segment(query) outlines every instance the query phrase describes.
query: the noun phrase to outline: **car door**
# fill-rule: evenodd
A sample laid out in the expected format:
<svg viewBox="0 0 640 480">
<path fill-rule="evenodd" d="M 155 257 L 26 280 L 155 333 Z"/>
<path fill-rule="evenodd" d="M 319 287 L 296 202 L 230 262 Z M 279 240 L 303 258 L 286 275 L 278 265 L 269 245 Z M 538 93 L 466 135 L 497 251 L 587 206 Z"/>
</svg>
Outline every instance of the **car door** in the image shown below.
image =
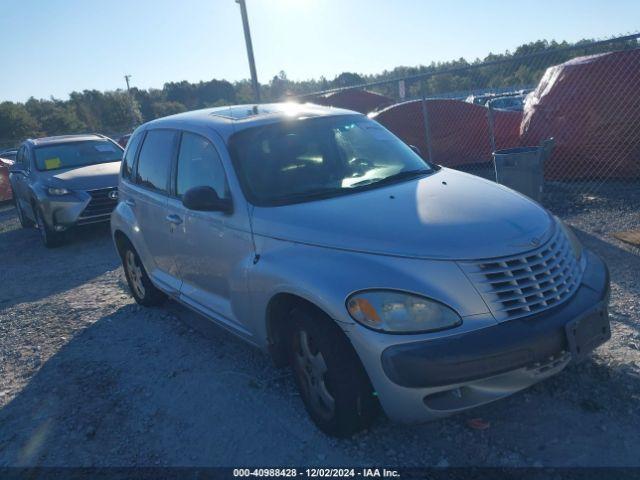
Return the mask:
<svg viewBox="0 0 640 480">
<path fill-rule="evenodd" d="M 140 149 L 134 171 L 131 175 L 133 181 L 124 189 L 122 199 L 133 210 L 139 231 L 140 239 L 145 247 L 139 253 L 153 282 L 169 294 L 178 295 L 181 283 L 174 258 L 174 251 L 171 241 L 171 225 L 167 220 L 167 204 L 172 165 L 176 150 L 178 134 L 176 130 L 159 129 L 147 131 Z"/>
<path fill-rule="evenodd" d="M 208 138 L 195 133 L 183 132 L 178 153 L 175 174 L 175 198 L 169 201 L 176 205 L 172 213 L 183 221 L 175 230 L 176 259 L 182 280 L 181 300 L 195 308 L 244 334 L 249 334 L 248 330 L 240 323 L 234 314 L 232 302 L 232 289 L 240 287 L 248 261 L 252 256 L 253 249 L 250 233 L 240 227 L 246 219 L 246 210 L 236 209 L 231 213 L 187 210 L 180 201 L 185 192 L 193 187 L 208 186 L 214 189 L 220 198 L 229 198 L 229 187 L 218 149 Z"/>
</svg>

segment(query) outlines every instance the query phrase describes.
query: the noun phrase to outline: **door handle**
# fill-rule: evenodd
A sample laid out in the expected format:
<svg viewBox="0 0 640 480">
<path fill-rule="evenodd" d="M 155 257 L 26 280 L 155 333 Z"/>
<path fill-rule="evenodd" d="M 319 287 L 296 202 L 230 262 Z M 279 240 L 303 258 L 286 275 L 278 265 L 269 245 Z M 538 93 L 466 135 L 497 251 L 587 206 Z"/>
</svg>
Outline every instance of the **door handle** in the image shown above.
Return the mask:
<svg viewBox="0 0 640 480">
<path fill-rule="evenodd" d="M 175 214 L 172 214 L 168 215 L 164 218 L 170 223 L 175 225 L 179 225 L 182 223 L 182 219 L 177 215 Z"/>
<path fill-rule="evenodd" d="M 131 199 L 126 199 L 125 202 L 125 204 L 131 207 L 134 207 L 136 204 L 135 200 Z"/>
</svg>

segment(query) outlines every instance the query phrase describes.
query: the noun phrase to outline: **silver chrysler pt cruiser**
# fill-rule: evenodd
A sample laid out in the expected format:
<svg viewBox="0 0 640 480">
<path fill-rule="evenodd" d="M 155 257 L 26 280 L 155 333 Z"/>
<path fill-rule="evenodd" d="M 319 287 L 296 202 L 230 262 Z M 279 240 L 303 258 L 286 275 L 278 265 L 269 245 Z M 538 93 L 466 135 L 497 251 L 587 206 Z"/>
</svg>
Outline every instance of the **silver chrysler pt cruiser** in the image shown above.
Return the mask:
<svg viewBox="0 0 640 480">
<path fill-rule="evenodd" d="M 290 366 L 306 409 L 319 428 L 330 435 L 345 436 L 367 426 L 381 409 L 393 421 L 416 422 L 442 417 L 504 397 L 560 372 L 568 363 L 582 359 L 611 336 L 608 317 L 609 277 L 605 263 L 583 247 L 569 228 L 535 202 L 501 185 L 429 163 L 377 122 L 354 112 L 310 105 L 272 104 L 215 108 L 181 114 L 149 122 L 135 131 L 125 152 L 120 175 L 118 204 L 111 217 L 112 234 L 133 296 L 142 305 L 157 305 L 169 296 L 269 353 L 278 366 Z"/>
</svg>

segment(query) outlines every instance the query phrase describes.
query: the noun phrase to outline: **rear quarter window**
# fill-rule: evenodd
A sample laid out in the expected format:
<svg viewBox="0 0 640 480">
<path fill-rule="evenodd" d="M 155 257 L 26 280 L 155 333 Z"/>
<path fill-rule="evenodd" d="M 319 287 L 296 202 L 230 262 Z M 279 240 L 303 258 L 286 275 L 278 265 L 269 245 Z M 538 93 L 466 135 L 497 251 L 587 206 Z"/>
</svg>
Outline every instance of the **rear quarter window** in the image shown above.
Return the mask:
<svg viewBox="0 0 640 480">
<path fill-rule="evenodd" d="M 144 132 L 140 132 L 133 136 L 130 140 L 127 145 L 124 156 L 123 160 L 122 169 L 122 178 L 130 179 L 136 154 L 141 141 L 144 135 Z"/>
</svg>

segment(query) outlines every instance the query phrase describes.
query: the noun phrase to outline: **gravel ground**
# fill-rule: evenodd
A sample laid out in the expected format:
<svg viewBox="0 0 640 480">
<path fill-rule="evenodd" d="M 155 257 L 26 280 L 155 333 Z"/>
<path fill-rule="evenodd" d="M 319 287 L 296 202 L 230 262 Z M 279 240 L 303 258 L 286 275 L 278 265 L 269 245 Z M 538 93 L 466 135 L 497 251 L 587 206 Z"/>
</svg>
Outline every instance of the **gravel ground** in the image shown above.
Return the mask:
<svg viewBox="0 0 640 480">
<path fill-rule="evenodd" d="M 552 207 L 575 227 L 585 244 L 605 258 L 612 272 L 612 340 L 582 364 L 571 366 L 559 375 L 511 397 L 460 415 L 424 425 L 402 426 L 381 418 L 371 429 L 347 440 L 334 440 L 319 433 L 309 421 L 287 371 L 275 369 L 266 356 L 172 302 L 162 309 L 139 309 L 129 295 L 106 227 L 79 232 L 70 244 L 54 250 L 43 248 L 34 230 L 20 230 L 13 207 L 0 210 L 1 289 L 0 294 L 0 466 L 89 466 L 330 465 L 465 466 L 640 466 L 640 251 L 611 238 L 611 232 L 640 225 L 640 194 L 615 192 L 611 195 L 574 198 L 571 205 L 556 203 Z M 491 425 L 483 431 L 469 428 L 467 421 L 479 416 Z"/>
</svg>

